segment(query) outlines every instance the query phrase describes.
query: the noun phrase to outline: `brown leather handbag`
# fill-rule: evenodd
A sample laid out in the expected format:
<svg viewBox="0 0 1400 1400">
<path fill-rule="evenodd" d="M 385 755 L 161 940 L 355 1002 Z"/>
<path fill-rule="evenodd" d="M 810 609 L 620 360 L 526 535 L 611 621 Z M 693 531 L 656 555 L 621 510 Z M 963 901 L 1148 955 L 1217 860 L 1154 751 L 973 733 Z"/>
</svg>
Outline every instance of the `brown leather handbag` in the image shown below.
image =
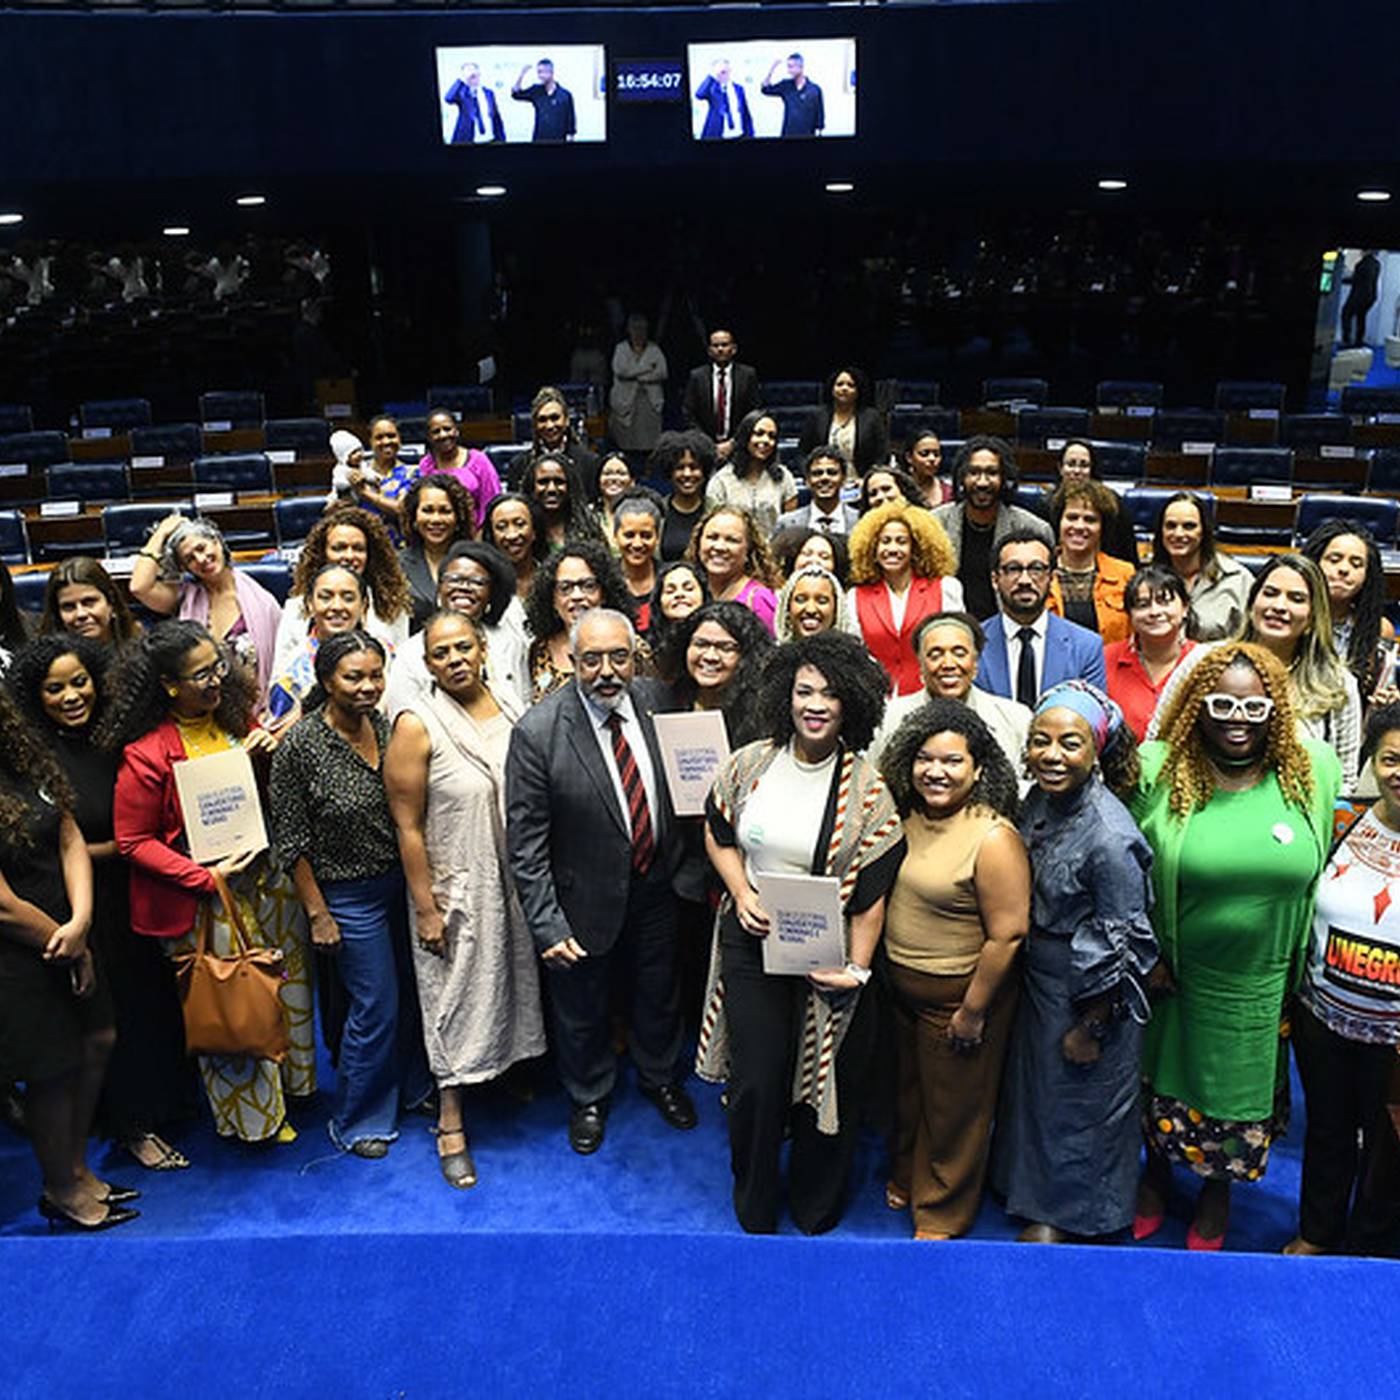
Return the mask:
<svg viewBox="0 0 1400 1400">
<path fill-rule="evenodd" d="M 175 957 L 184 1015 L 187 1051 L 191 1054 L 244 1055 L 281 1062 L 290 1047 L 285 1012 L 278 993 L 285 976 L 282 950 L 253 947 L 236 901 L 231 896 L 226 880 L 216 873 L 215 884 L 231 925 L 233 950 L 227 957 L 208 950 L 207 941 L 214 918 L 206 905 L 196 919 L 196 947 Z"/>
</svg>

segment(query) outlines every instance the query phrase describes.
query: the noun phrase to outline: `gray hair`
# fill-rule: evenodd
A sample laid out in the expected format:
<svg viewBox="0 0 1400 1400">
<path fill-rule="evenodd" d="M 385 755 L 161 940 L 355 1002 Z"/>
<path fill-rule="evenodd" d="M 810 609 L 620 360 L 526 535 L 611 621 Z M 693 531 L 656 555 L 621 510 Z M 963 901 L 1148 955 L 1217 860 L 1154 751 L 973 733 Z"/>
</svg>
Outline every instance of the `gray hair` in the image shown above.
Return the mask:
<svg viewBox="0 0 1400 1400">
<path fill-rule="evenodd" d="M 637 643 L 637 635 L 632 620 L 624 613 L 615 609 L 603 607 L 595 607 L 582 614 L 571 626 L 569 636 L 571 654 L 577 656 L 579 634 L 584 625 L 594 620 L 620 622 L 626 627 L 629 637 L 629 645 L 635 650 Z"/>
<path fill-rule="evenodd" d="M 209 519 L 203 516 L 183 520 L 172 529 L 166 540 L 161 556 L 161 572 L 163 577 L 177 578 L 185 571 L 179 556 L 181 546 L 194 540 L 207 539 L 219 547 L 227 564 L 231 558 L 228 546 L 217 526 Z"/>
<path fill-rule="evenodd" d="M 614 531 L 625 514 L 644 514 L 650 517 L 658 532 L 658 547 L 660 535 L 664 528 L 664 516 L 656 502 L 643 495 L 627 495 L 622 498 L 613 509 Z"/>
</svg>

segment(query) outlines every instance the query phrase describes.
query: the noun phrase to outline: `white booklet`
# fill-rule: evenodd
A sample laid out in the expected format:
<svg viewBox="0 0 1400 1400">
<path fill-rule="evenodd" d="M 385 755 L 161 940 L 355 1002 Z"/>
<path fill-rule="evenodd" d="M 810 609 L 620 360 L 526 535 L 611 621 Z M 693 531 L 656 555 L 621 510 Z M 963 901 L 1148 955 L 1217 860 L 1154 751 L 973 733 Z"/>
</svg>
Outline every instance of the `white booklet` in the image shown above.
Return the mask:
<svg viewBox="0 0 1400 1400">
<path fill-rule="evenodd" d="M 847 962 L 839 881 L 835 876 L 787 875 L 755 872 L 752 879 L 761 903 L 771 920 L 769 933 L 762 940 L 765 973 L 784 975 L 803 975 L 820 968 L 843 968 Z"/>
<path fill-rule="evenodd" d="M 191 859 L 200 864 L 209 864 L 241 851 L 266 849 L 268 843 L 257 785 L 248 753 L 238 748 L 172 764 Z"/>
<path fill-rule="evenodd" d="M 706 801 L 716 773 L 731 753 L 723 713 L 715 710 L 655 714 L 653 718 L 664 771 L 676 816 L 703 816 Z"/>
</svg>

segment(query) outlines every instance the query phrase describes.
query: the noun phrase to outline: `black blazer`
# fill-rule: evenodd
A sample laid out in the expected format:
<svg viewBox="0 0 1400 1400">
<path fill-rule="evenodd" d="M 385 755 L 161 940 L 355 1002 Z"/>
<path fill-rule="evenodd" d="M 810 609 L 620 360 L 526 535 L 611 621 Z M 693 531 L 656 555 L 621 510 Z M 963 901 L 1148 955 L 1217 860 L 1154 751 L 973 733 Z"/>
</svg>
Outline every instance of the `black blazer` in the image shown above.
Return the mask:
<svg viewBox="0 0 1400 1400">
<path fill-rule="evenodd" d="M 857 474 L 862 476 L 875 465 L 885 465 L 888 454 L 888 439 L 883 415 L 875 408 L 868 407 L 857 409 L 855 421 L 854 460 L 852 465 Z M 833 414 L 829 407 L 822 407 L 809 416 L 799 440 L 799 450 L 803 456 L 819 445 L 827 444 Z"/>
<path fill-rule="evenodd" d="M 613 785 L 575 683 L 570 683 L 533 706 L 512 731 L 506 766 L 507 842 L 510 866 L 532 936 L 540 952 L 572 935 L 590 953 L 605 953 L 613 946 L 623 927 L 628 903 L 632 853 L 630 830 L 625 827 Z M 669 691 L 657 681 L 634 681 L 630 694 L 646 740 L 661 797 L 662 811 L 651 813 L 657 837 L 657 856 L 674 882 L 681 855 L 676 822 L 666 787 L 652 716 L 668 707 Z"/>
<path fill-rule="evenodd" d="M 560 450 L 569 458 L 590 501 L 598 500 L 598 480 L 600 465 L 598 457 L 585 444 L 570 438 Z M 545 451 L 532 446 L 513 457 L 506 470 L 506 489 L 519 492 L 522 488 L 523 476 L 537 456 L 544 455 Z"/>
<path fill-rule="evenodd" d="M 690 371 L 683 394 L 682 405 L 683 420 L 687 428 L 698 428 L 712 438 L 718 438 L 712 391 L 712 364 L 707 363 Z M 731 399 L 729 409 L 729 418 L 731 433 L 745 415 L 760 407 L 760 392 L 757 372 L 752 366 L 735 362 L 730 365 Z"/>
</svg>

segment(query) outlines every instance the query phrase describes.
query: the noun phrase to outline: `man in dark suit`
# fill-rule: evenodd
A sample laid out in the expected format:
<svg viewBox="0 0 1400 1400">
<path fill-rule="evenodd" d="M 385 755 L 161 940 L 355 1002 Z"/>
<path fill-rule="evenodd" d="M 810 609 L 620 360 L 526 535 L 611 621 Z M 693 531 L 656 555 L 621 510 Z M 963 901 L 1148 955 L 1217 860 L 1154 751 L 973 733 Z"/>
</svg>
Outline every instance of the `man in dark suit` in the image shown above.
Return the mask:
<svg viewBox="0 0 1400 1400">
<path fill-rule="evenodd" d="M 804 474 L 811 496 L 809 504 L 779 516 L 772 534 L 791 529 L 820 529 L 829 534 L 848 535 L 859 519 L 859 512 L 852 506 L 841 501 L 841 493 L 846 477 L 846 464 L 837 449 L 819 444 L 811 450 L 805 459 Z"/>
<path fill-rule="evenodd" d="M 506 138 L 503 121 L 493 91 L 488 87 L 482 87 L 480 70 L 477 64 L 470 62 L 462 64 L 459 77 L 450 87 L 444 99 L 445 103 L 458 106 L 459 114 L 450 144 L 470 144 L 489 141 L 504 142 Z"/>
<path fill-rule="evenodd" d="M 994 546 L 993 579 L 1001 612 L 983 625 L 987 641 L 979 662 L 976 686 L 1033 708 L 1040 694 L 1063 681 L 1078 678 L 1106 688 L 1103 644 L 1097 634 L 1047 611 L 1046 606 L 1053 576 L 1053 554 L 1040 532 L 1033 530 L 1012 530 Z"/>
<path fill-rule="evenodd" d="M 700 136 L 700 140 L 715 140 L 753 138 L 754 128 L 743 85 L 732 80 L 730 61 L 726 58 L 716 62 L 695 93 L 695 101 L 709 104 Z"/>
<path fill-rule="evenodd" d="M 677 907 L 672 882 L 681 854 L 652 719 L 665 690 L 655 682 L 633 681 L 636 636 L 629 620 L 619 612 L 595 608 L 578 619 L 571 637 L 576 680 L 530 709 L 512 732 L 506 767 L 508 851 L 524 913 L 544 963 L 557 1067 L 572 1102 L 568 1139 L 576 1152 L 590 1154 L 601 1145 L 616 1072 L 609 1015 L 614 964 L 623 960 L 630 971 L 629 1045 L 641 1089 L 672 1128 L 694 1127 L 695 1110 L 681 1083 L 682 1024 L 676 975 Z"/>
<path fill-rule="evenodd" d="M 733 429 L 747 414 L 760 406 L 758 374 L 752 366 L 735 362 L 738 348 L 733 332 L 723 327 L 711 330 L 708 340 L 709 364 L 690 371 L 683 396 L 682 411 L 686 427 L 698 428 L 716 441 L 718 461 L 726 462 L 732 451 Z"/>
</svg>

